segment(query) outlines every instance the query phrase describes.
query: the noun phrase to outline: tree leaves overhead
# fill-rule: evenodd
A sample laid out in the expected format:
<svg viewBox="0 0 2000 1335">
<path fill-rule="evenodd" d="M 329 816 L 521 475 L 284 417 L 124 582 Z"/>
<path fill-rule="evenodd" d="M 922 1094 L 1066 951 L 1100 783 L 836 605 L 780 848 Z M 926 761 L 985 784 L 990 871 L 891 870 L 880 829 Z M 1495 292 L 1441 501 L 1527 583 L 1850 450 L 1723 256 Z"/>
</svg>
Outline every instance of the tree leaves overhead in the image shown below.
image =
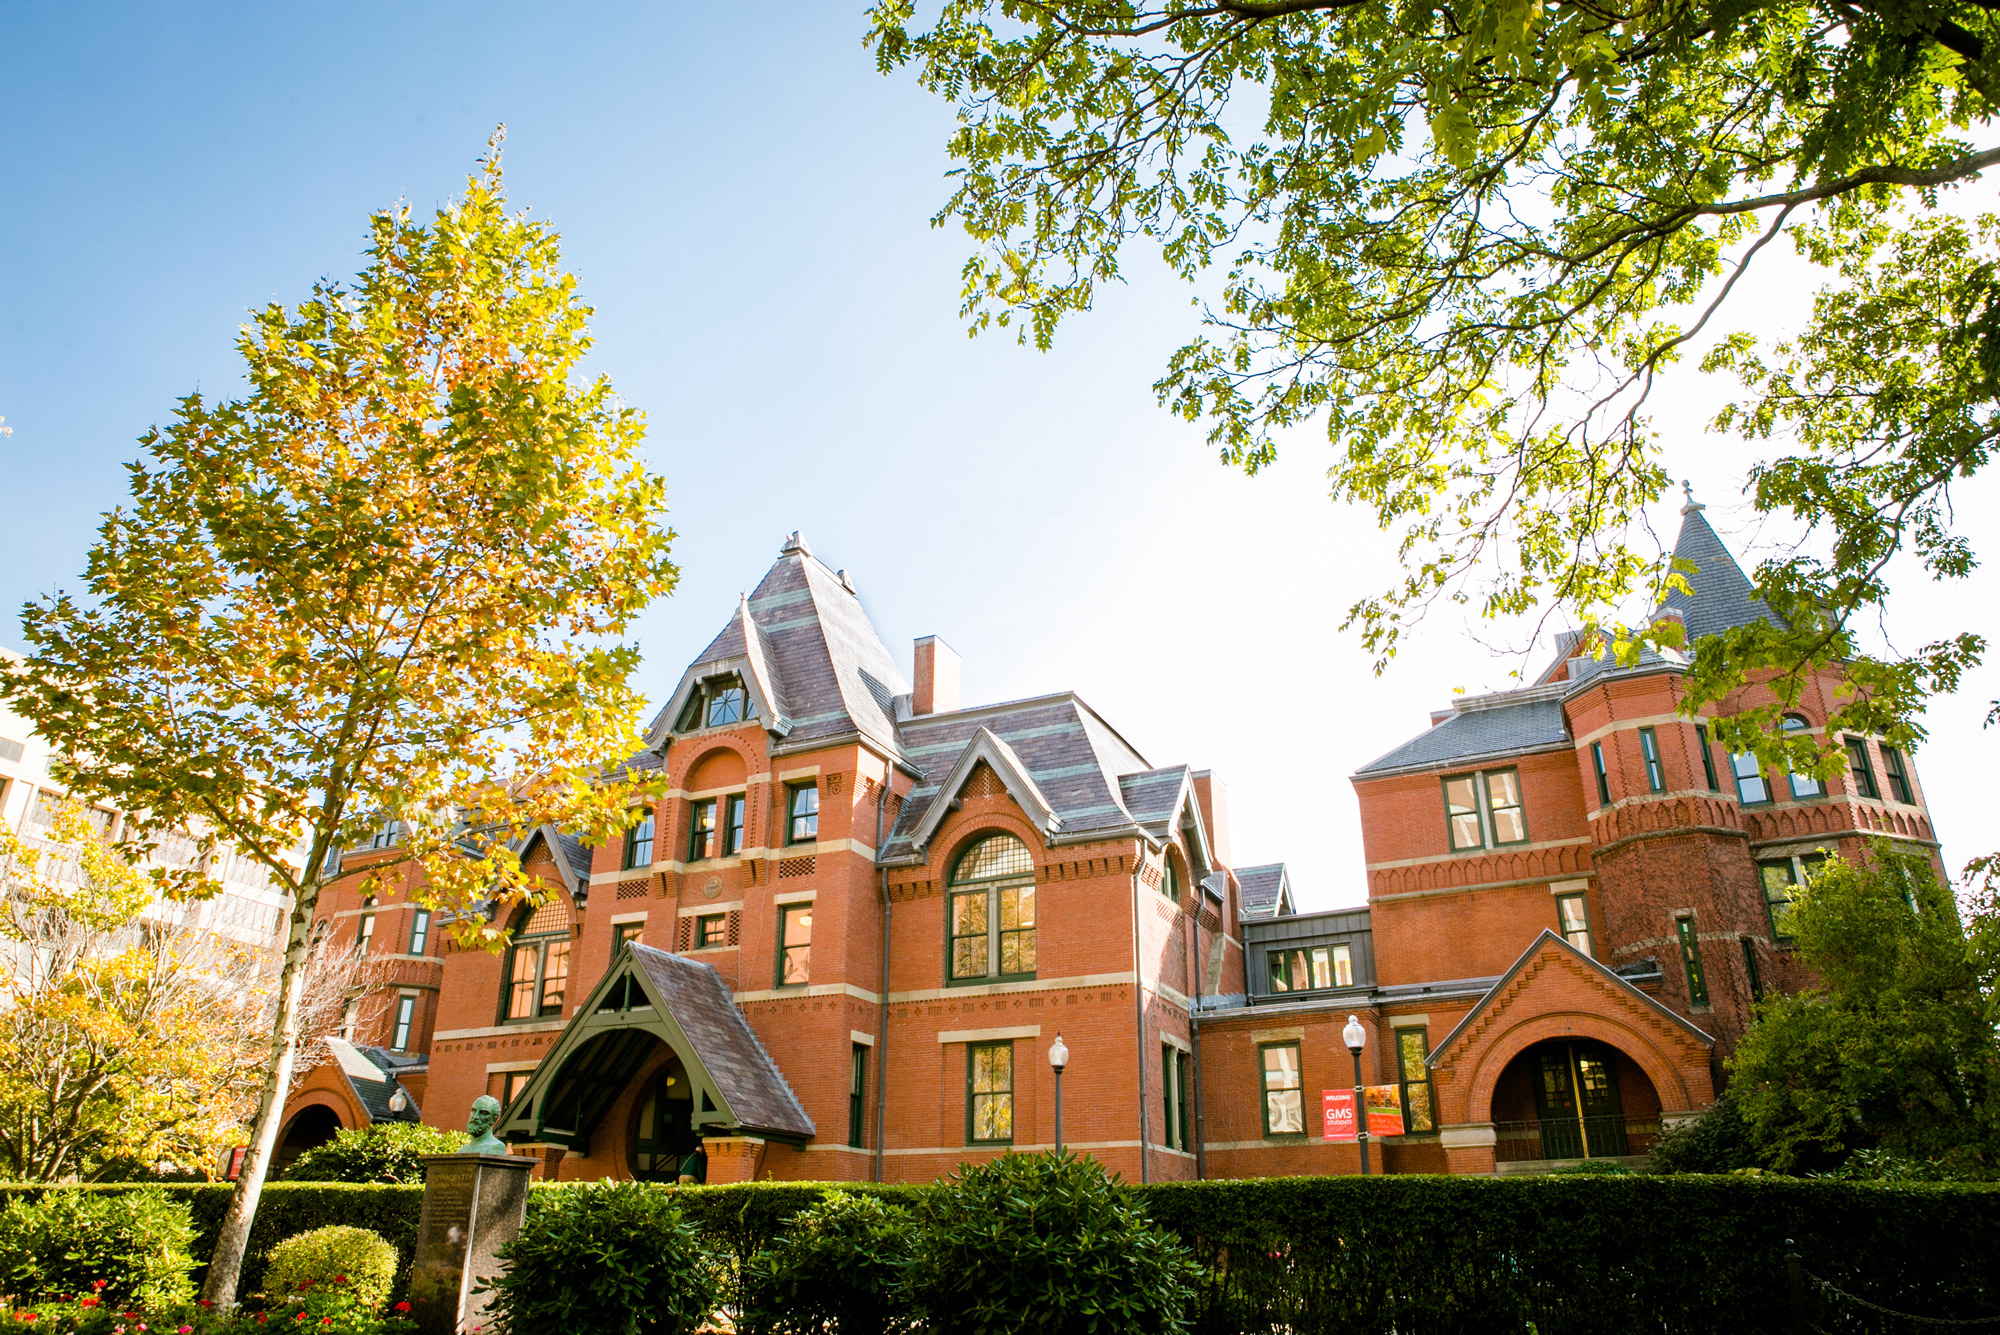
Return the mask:
<svg viewBox="0 0 2000 1335">
<path fill-rule="evenodd" d="M 1646 398 L 1758 252 L 1782 234 L 1828 277 L 1804 336 L 1763 353 L 1739 338 L 1710 367 L 1742 372 L 1751 397 L 1718 424 L 1773 443 L 1753 478 L 1753 501 L 1820 532 L 1836 559 L 1760 571 L 1771 605 L 1804 612 L 1756 665 L 1788 672 L 1861 655 L 1852 629 L 1887 593 L 1876 555 L 1913 545 L 1933 576 L 1962 575 L 1971 556 L 1948 526 L 1947 487 L 1984 464 L 1992 440 L 1996 352 L 1993 230 L 1929 215 L 1942 193 L 2000 159 L 1989 127 L 2000 11 L 1982 0 L 1642 0 L 1623 6 L 1592 0 L 1187 0 L 950 0 L 922 27 L 912 0 L 881 0 L 868 35 L 884 71 L 912 65 L 925 86 L 959 104 L 954 192 L 936 219 L 962 224 L 978 248 L 964 267 L 964 311 L 974 332 L 1005 326 L 1046 349 L 1063 317 L 1088 307 L 1140 242 L 1207 295 L 1201 323 L 1154 386 L 1164 404 L 1208 429 L 1223 460 L 1253 472 L 1272 460 L 1283 430 L 1322 418 L 1333 446 L 1332 496 L 1368 506 L 1399 539 L 1407 573 L 1395 587 L 1354 603 L 1350 617 L 1382 667 L 1411 623 L 1442 597 L 1498 617 L 1560 607 L 1625 655 L 1656 633 L 1620 624 L 1686 572 L 1627 536 L 1668 482 L 1669 452 L 1647 430 Z M 1915 702 L 1950 685 L 1984 645 L 1970 632 L 1860 674 L 1887 701 L 1847 722 L 1913 741 Z M 1728 655 L 1710 654 L 1693 672 L 1694 706 L 1724 698 L 1733 683 Z M 1847 394 L 1847 425 L 1820 423 L 1797 390 L 1833 380 Z"/>
</svg>

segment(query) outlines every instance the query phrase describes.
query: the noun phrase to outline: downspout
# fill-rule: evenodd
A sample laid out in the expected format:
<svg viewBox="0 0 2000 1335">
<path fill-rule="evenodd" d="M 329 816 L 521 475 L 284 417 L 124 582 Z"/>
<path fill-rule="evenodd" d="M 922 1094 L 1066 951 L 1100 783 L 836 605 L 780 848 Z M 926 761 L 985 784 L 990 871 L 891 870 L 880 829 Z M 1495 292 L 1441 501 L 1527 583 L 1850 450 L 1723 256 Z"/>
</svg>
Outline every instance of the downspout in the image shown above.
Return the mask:
<svg viewBox="0 0 2000 1335">
<path fill-rule="evenodd" d="M 892 909 L 887 877 L 887 868 L 883 861 L 883 833 L 884 815 L 893 777 L 893 764 L 885 756 L 883 781 L 876 795 L 877 814 L 875 842 L 875 854 L 879 869 L 882 918 L 881 942 L 882 962 L 876 1058 L 876 1096 L 873 1179 L 878 1184 L 884 1180 L 884 1141 L 887 1052 L 887 1027 L 890 981 L 890 952 Z"/>
<path fill-rule="evenodd" d="M 1141 871 L 1144 864 L 1144 840 L 1138 844 L 1139 854 L 1132 874 L 1135 1013 L 1138 1063 L 1139 1131 L 1139 1161 L 1141 1185 L 1149 1183 L 1149 1101 L 1146 1076 L 1149 1069 L 1145 1030 L 1145 993 L 1142 965 L 1142 926 L 1140 894 Z"/>
<path fill-rule="evenodd" d="M 1200 1013 L 1203 985 L 1200 971 L 1200 910 L 1205 892 L 1201 881 L 1191 885 L 1195 902 L 1195 911 L 1191 918 L 1187 935 L 1189 962 L 1188 978 L 1190 983 L 1189 1014 L 1189 1031 L 1194 1088 L 1192 1098 L 1195 1116 L 1193 1139 L 1197 1180 L 1205 1180 L 1204 1124 L 1201 1109 L 1201 1076 Z"/>
</svg>

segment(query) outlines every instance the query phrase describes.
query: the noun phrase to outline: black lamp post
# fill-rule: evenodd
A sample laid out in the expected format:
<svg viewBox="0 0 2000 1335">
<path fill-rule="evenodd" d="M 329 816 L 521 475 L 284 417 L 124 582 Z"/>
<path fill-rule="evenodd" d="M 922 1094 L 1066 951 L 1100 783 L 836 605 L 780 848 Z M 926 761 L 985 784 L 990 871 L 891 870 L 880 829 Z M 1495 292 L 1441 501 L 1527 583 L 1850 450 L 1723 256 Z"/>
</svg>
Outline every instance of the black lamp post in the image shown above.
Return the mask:
<svg viewBox="0 0 2000 1335">
<path fill-rule="evenodd" d="M 1054 1074 L 1055 1086 L 1054 1104 L 1055 1118 L 1055 1150 L 1058 1155 L 1062 1154 L 1063 1144 L 1062 1117 L 1062 1076 L 1069 1058 L 1069 1051 L 1063 1041 L 1059 1032 L 1049 1051 L 1049 1060 Z"/>
<path fill-rule="evenodd" d="M 1343 1037 L 1353 1057 L 1354 1067 L 1354 1113 L 1359 1151 L 1361 1175 L 1368 1175 L 1370 1171 L 1365 1099 L 1361 1061 L 1361 1056 L 1366 1040 L 1366 1032 L 1356 1016 L 1350 1015 L 1343 1031 Z"/>
</svg>

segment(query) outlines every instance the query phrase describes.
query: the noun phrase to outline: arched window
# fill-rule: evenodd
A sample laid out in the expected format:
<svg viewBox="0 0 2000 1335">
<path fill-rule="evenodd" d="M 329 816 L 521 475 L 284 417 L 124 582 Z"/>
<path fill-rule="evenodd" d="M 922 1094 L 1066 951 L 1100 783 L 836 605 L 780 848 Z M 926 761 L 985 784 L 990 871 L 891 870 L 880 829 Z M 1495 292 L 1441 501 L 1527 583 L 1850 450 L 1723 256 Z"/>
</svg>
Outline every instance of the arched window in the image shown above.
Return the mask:
<svg viewBox="0 0 2000 1335">
<path fill-rule="evenodd" d="M 1791 771 L 1788 776 L 1793 798 L 1798 799 L 1823 796 L 1826 790 L 1823 782 L 1815 777 Z M 1809 731 L 1810 723 L 1799 715 L 1785 715 L 1783 726 L 1787 734 L 1800 734 Z"/>
<path fill-rule="evenodd" d="M 1035 891 L 1033 858 L 1025 844 L 1002 833 L 978 841 L 960 857 L 949 879 L 948 982 L 1030 977 L 1035 973 Z"/>
<path fill-rule="evenodd" d="M 515 926 L 503 986 L 501 1019 L 515 1021 L 561 1016 L 569 968 L 570 935 L 568 910 L 561 897 L 552 897 L 537 909 L 523 908 Z"/>
</svg>

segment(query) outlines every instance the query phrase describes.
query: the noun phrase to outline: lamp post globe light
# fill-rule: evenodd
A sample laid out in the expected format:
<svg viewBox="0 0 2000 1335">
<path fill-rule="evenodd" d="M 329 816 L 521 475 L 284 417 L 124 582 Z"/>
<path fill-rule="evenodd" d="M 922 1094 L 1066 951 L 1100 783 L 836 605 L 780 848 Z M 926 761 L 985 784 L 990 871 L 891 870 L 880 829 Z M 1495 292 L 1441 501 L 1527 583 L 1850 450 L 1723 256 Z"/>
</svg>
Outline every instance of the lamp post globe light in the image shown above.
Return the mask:
<svg viewBox="0 0 2000 1335">
<path fill-rule="evenodd" d="M 1069 1059 L 1069 1051 L 1059 1032 L 1049 1050 L 1048 1056 L 1055 1080 L 1054 1103 L 1055 1125 L 1054 1137 L 1056 1154 L 1061 1155 L 1063 1147 L 1062 1114 L 1062 1075 Z"/>
<path fill-rule="evenodd" d="M 1350 1015 L 1343 1030 L 1343 1037 L 1353 1057 L 1354 1067 L 1354 1110 L 1361 1175 L 1370 1174 L 1368 1138 L 1361 1058 L 1367 1035 L 1357 1016 Z"/>
</svg>

